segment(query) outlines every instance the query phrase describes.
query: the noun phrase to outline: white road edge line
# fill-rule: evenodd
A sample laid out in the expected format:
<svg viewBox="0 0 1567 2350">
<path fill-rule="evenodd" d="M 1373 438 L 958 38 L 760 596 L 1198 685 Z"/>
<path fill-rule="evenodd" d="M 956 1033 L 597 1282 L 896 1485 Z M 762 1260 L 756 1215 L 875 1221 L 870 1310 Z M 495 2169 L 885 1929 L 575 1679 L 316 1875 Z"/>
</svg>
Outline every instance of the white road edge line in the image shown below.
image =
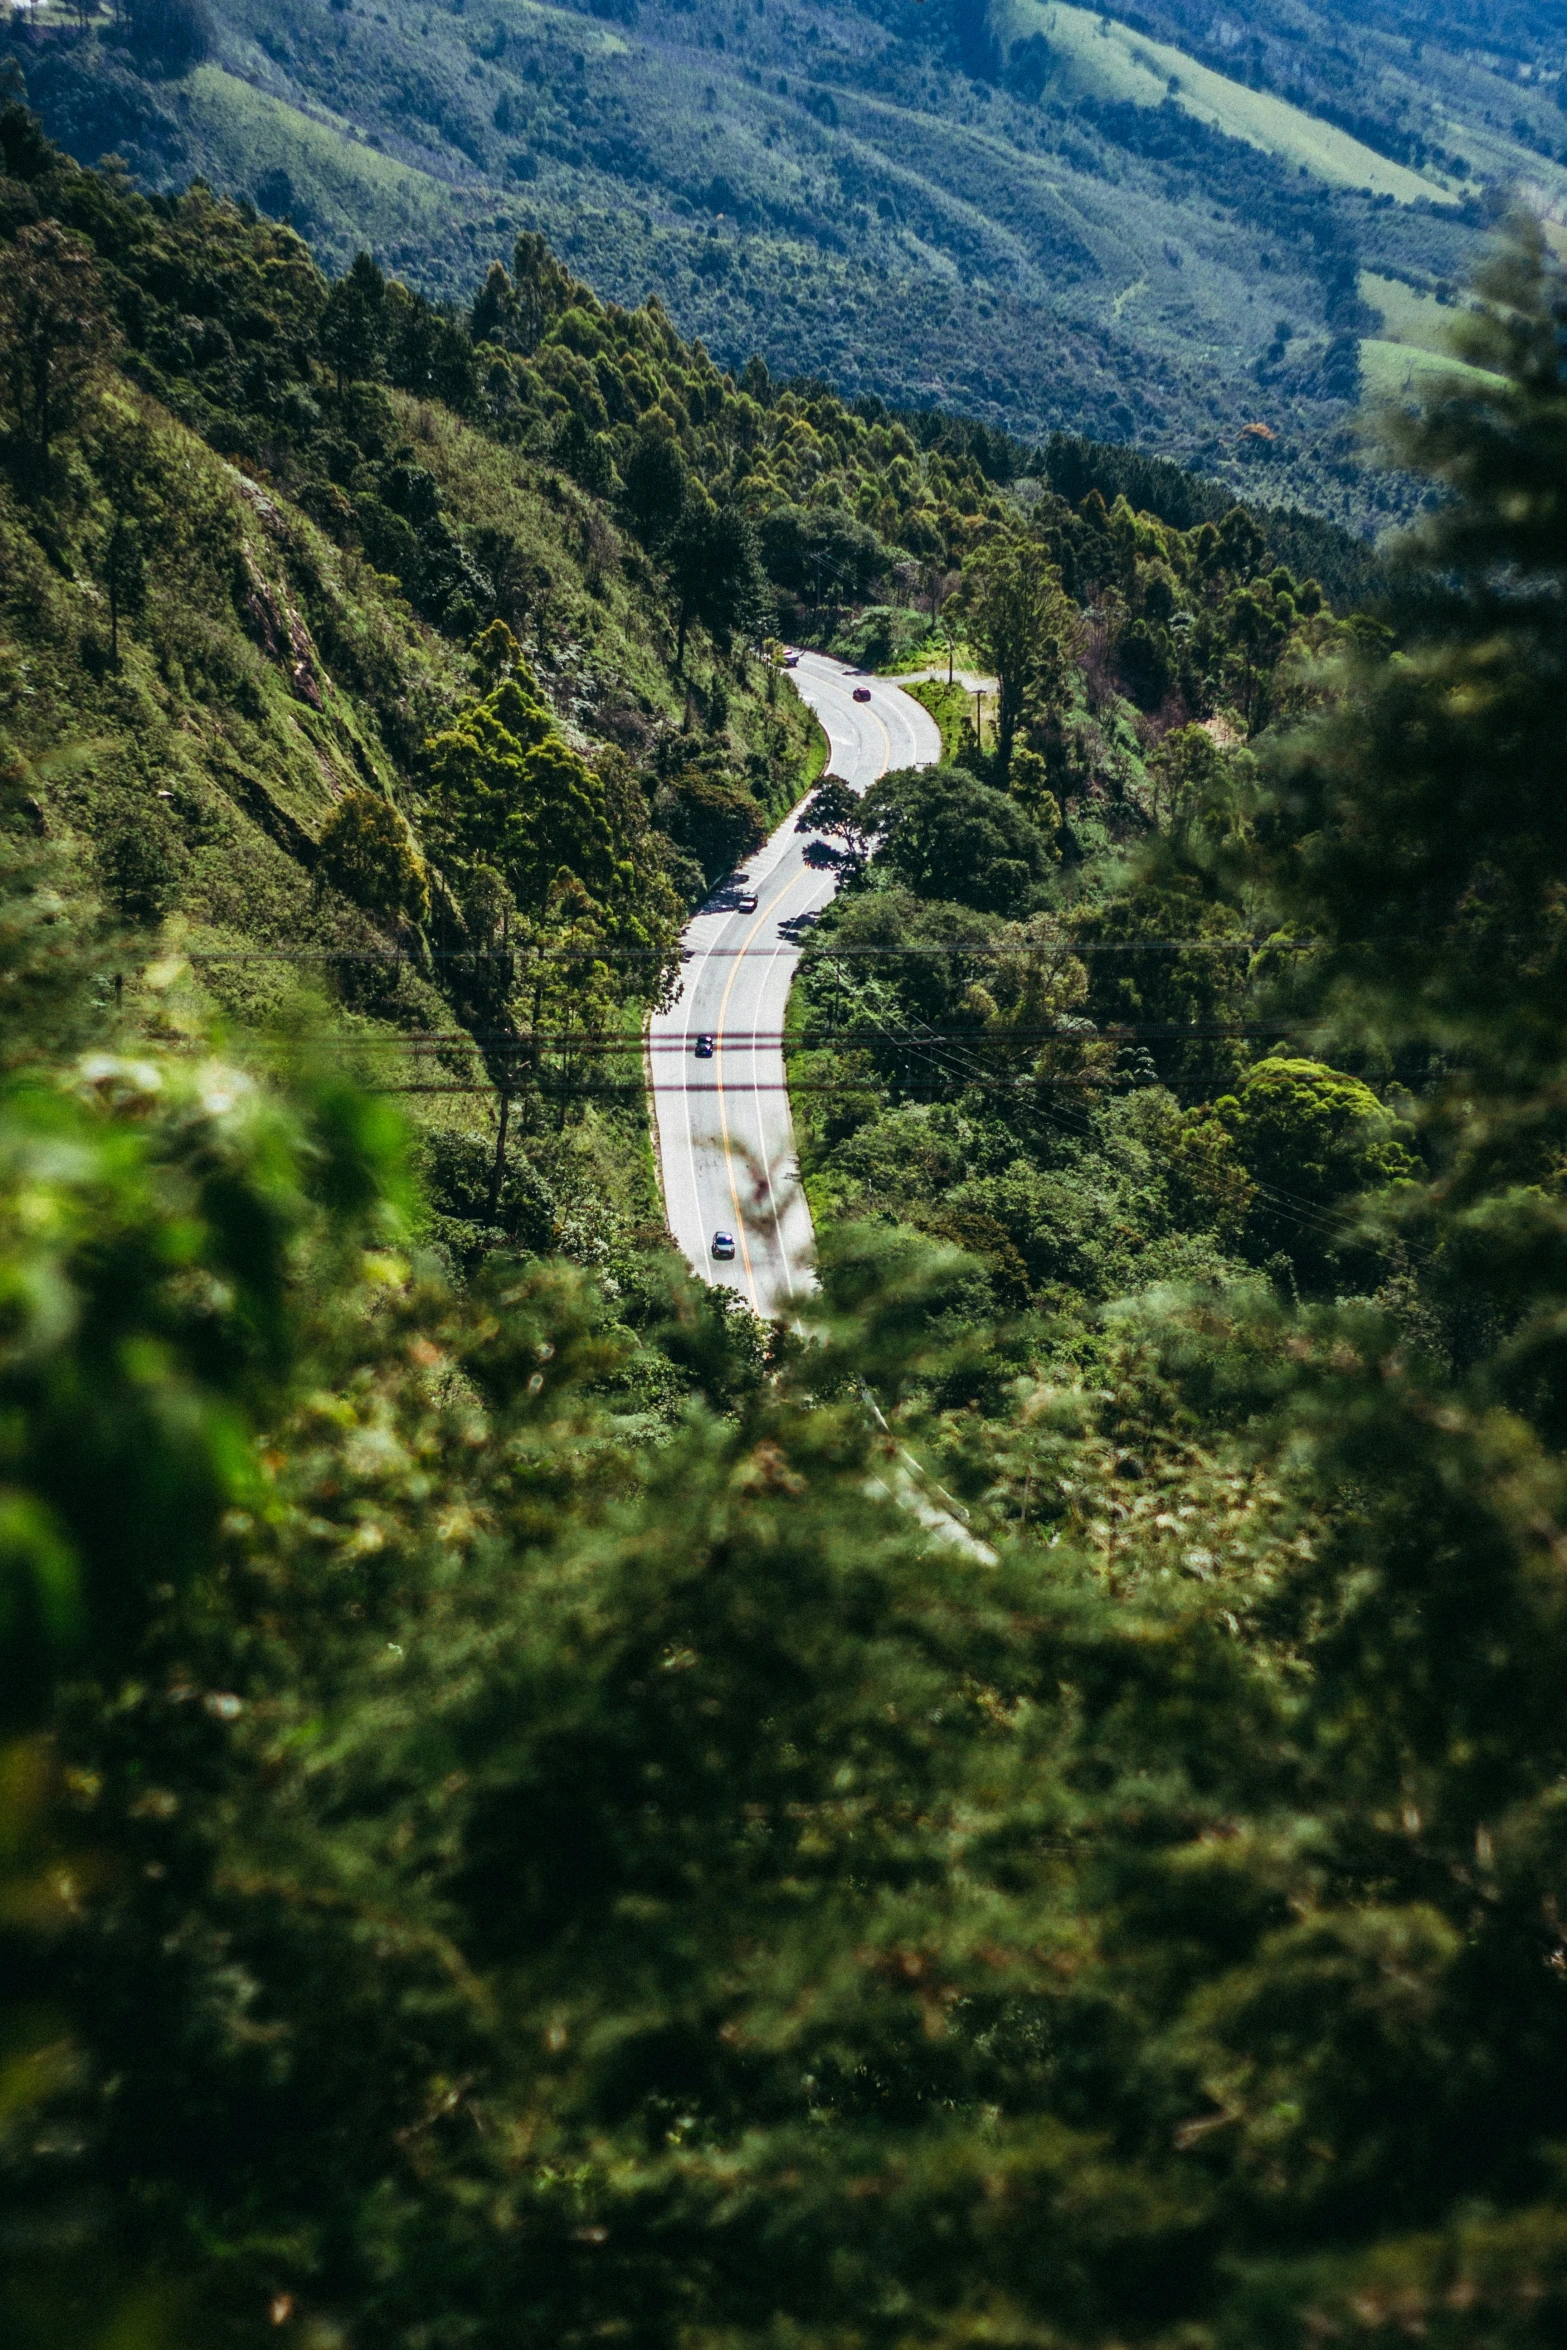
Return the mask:
<svg viewBox="0 0 1567 2350">
<path fill-rule="evenodd" d="M 744 962 L 755 961 L 754 941 L 770 920 L 776 927 L 773 945 L 763 952 L 752 996 L 764 1001 L 777 964 L 798 959 L 800 941 L 775 935 L 798 892 L 824 880 L 805 864 L 793 830 L 807 793 L 776 827 L 762 851 L 764 882 L 792 857 L 800 864 L 734 948 L 720 1004 L 701 1006 L 705 964 L 709 994 L 717 976 L 702 944 L 690 940 L 696 922 L 723 934 L 727 926 L 697 914 L 683 937 L 686 953 L 677 1006 L 648 1020 L 654 1117 L 659 1130 L 658 1165 L 669 1223 L 698 1277 L 715 1280 L 705 1219 L 718 1202 L 710 1197 L 716 1183 L 734 1212 L 741 1275 L 753 1309 L 764 1314 L 783 1308 L 799 1294 L 811 1225 L 799 1178 L 781 1037 L 776 1049 L 783 1100 L 770 1148 L 769 1113 L 763 1048 L 750 1042 L 745 1085 L 725 1083 L 723 1034 Z M 844 773 L 861 790 L 902 756 L 912 765 L 940 759 L 940 732 L 921 706 L 881 680 L 871 689 L 889 708 L 853 705 L 854 670 L 828 657 L 807 655 L 808 670 L 795 681 L 819 720 L 829 748 L 825 772 Z M 694 1100 L 682 1082 L 696 1034 L 714 1031 L 719 1045 L 712 1092 L 718 1111 L 717 1132 L 697 1136 Z M 759 1142 L 757 1232 L 749 1228 L 740 1195 L 734 1138 L 754 1124 Z M 660 1049 L 660 1033 L 676 1047 L 677 1079 Z M 760 1023 L 769 1028 L 786 1026 L 787 1002 L 779 1020 Z M 766 1236 L 759 1256 L 752 1243 L 760 1234 Z M 752 1097 L 744 1109 L 738 1097 L 742 1089 Z M 752 1028 L 761 1020 L 753 1004 Z"/>
</svg>

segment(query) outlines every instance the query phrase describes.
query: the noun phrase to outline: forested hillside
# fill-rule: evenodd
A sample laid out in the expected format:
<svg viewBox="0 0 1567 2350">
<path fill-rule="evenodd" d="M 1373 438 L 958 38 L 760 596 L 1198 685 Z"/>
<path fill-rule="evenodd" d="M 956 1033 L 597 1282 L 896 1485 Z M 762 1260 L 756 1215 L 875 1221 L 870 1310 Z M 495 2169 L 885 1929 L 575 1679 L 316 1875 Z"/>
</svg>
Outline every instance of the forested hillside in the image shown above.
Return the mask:
<svg viewBox="0 0 1567 2350">
<path fill-rule="evenodd" d="M 1372 576 L 1354 542 L 1296 512 L 1250 516 L 1171 468 L 1062 440 L 1038 457 L 978 426 L 843 402 L 813 381 L 777 388 L 757 361 L 737 381 L 676 336 L 656 301 L 633 313 L 602 303 L 530 233 L 474 287 L 465 313 L 440 312 L 363 257 L 330 288 L 294 234 L 194 191 L 163 201 L 70 165 L 14 104 L 4 116 L 15 474 L 6 512 L 10 613 L 29 650 L 12 692 L 20 752 L 53 763 L 47 809 L 86 844 L 107 903 L 125 920 L 170 922 L 207 998 L 246 1022 L 281 1015 L 303 972 L 334 975 L 387 1082 L 499 1083 L 524 1049 L 484 976 L 491 953 L 549 974 L 534 1031 L 602 1035 L 664 985 L 679 917 L 796 796 L 814 754 L 809 719 L 758 642 L 768 626 L 845 636 L 883 660 L 931 635 L 976 547 L 1026 530 L 1061 560 L 1071 594 L 1094 609 L 1096 698 L 1052 728 L 1053 783 L 1069 812 L 1124 798 L 1160 729 L 1272 691 L 1232 680 L 1235 597 L 1262 595 L 1247 675 L 1288 677 L 1320 622 L 1321 593 L 1280 606 L 1275 548 L 1351 595 Z M 507 813 L 512 777 L 549 797 L 548 818 Z M 1121 486 L 1169 518 L 1138 521 Z"/>
<path fill-rule="evenodd" d="M 1063 437 L 1032 453 L 980 424 L 719 366 L 654 304 L 617 307 L 530 230 L 440 309 L 365 256 L 329 280 L 293 231 L 199 188 L 156 197 L 70 162 L 14 101 L 0 125 L 0 2326 L 24 2347 L 500 2350 L 519 2341 L 1212 2350 L 1413 2337 L 1463 2350 L 1545 2350 L 1567 2308 L 1563 1783 L 1563 544 L 1559 491 L 1567 285 L 1537 230 L 1517 224 L 1473 313 L 1468 356 L 1393 452 L 1441 497 L 1396 576 L 1321 521 L 1237 505 L 1145 455 Z M 684 1276 L 662 1232 L 642 1100 L 639 1034 L 689 908 L 807 791 L 797 820 L 841 883 L 791 1010 L 796 1114 L 822 1242 L 821 1288 L 799 1325 L 766 1327 Z M 926 676 L 947 758 L 847 795 L 774 657 L 779 630 L 928 670 L 976 664 L 987 705 Z"/>
<path fill-rule="evenodd" d="M 429 296 L 468 299 L 475 267 L 532 228 L 602 294 L 634 307 L 652 292 L 732 370 L 758 350 L 777 375 L 817 374 L 843 393 L 953 409 L 1024 436 L 1083 431 L 1175 457 L 1249 496 L 1300 499 L 1366 530 L 1408 505 L 1409 485 L 1362 465 L 1348 421 L 1362 388 L 1397 394 L 1445 348 L 1456 290 L 1478 262 L 1484 231 L 1520 185 L 1547 215 L 1567 197 L 1562 28 L 1549 11 L 1486 17 L 1479 40 L 1462 15 L 1295 0 L 1265 12 L 1162 6 L 1113 13 L 1025 0 L 602 0 L 590 10 L 499 0 L 44 0 L 11 13 L 8 45 L 51 132 L 85 164 L 116 152 L 147 189 L 179 189 L 195 174 L 297 227 L 335 270 L 362 246 Z"/>
</svg>

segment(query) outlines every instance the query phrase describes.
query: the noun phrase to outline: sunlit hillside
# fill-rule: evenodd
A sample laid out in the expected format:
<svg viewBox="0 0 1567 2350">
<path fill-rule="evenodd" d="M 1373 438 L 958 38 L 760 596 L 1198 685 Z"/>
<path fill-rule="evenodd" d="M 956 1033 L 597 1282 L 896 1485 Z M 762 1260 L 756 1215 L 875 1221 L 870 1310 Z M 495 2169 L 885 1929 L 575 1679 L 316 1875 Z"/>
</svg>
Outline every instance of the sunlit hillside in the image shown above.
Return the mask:
<svg viewBox="0 0 1567 2350">
<path fill-rule="evenodd" d="M 1363 271 L 1427 296 L 1469 272 L 1492 216 L 1520 181 L 1546 210 L 1567 192 L 1554 51 L 1537 29 L 1527 60 L 1491 57 L 1438 23 L 1422 40 L 1297 0 L 1253 33 L 1243 11 L 1222 39 L 1180 7 L 1114 18 L 1037 0 L 723 0 L 596 0 L 595 12 L 506 0 L 145 0 L 143 13 L 191 8 L 210 32 L 169 58 L 127 41 L 95 1 L 49 0 L 13 22 L 7 43 L 52 131 L 84 160 L 117 151 L 146 186 L 174 187 L 196 173 L 301 228 L 326 263 L 341 267 L 362 244 L 437 295 L 461 293 L 524 224 L 538 226 L 606 293 L 631 302 L 656 289 L 678 324 L 733 366 L 757 349 L 776 373 L 817 373 L 845 390 L 960 408 L 1027 435 L 1062 426 L 1152 447 L 1262 496 L 1285 492 L 1369 529 L 1399 493 L 1368 482 L 1343 424 L 1361 387 L 1361 342 L 1388 340 L 1359 286 Z"/>
</svg>

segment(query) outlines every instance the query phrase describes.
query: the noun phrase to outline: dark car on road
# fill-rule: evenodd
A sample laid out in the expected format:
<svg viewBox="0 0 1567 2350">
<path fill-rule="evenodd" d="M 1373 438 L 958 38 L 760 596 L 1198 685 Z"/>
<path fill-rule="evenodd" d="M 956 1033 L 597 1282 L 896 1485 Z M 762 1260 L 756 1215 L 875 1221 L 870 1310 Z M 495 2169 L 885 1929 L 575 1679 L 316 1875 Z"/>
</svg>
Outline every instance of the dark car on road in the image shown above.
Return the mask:
<svg viewBox="0 0 1567 2350">
<path fill-rule="evenodd" d="M 696 1036 L 694 1048 L 694 1057 L 701 1059 L 711 1059 L 715 1054 L 715 1039 L 711 1034 L 703 1033 Z"/>
<path fill-rule="evenodd" d="M 858 686 L 853 689 L 852 697 L 856 703 L 869 703 L 872 697 L 869 687 Z"/>
<path fill-rule="evenodd" d="M 733 1235 L 725 1230 L 719 1229 L 714 1232 L 711 1245 L 711 1252 L 714 1259 L 721 1260 L 733 1260 L 736 1254 L 736 1243 Z"/>
</svg>

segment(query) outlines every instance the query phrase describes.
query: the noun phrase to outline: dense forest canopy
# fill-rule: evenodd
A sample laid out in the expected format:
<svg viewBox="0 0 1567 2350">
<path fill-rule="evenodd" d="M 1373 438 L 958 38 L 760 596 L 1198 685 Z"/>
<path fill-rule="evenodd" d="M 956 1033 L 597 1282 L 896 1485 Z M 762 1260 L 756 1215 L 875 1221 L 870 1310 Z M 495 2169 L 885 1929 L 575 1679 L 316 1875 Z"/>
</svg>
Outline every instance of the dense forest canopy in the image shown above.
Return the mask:
<svg viewBox="0 0 1567 2350">
<path fill-rule="evenodd" d="M 1079 444 L 1031 456 L 961 424 L 719 368 L 657 309 L 603 303 L 532 233 L 443 311 L 363 259 L 329 282 L 294 235 L 199 188 L 159 200 L 68 162 L 15 102 L 0 110 L 0 1065 L 0 1710 L 0 2313 L 19 2343 L 459 2346 L 563 2341 L 1214 2346 L 1389 2339 L 1544 2350 L 1567 2308 L 1563 1739 L 1562 441 L 1567 285 L 1538 232 L 1515 229 L 1471 319 L 1473 365 L 1405 419 L 1398 457 L 1441 495 L 1377 613 L 1338 533 L 1205 498 Z M 823 1278 L 800 1325 L 767 1327 L 683 1274 L 662 1234 L 640 1093 L 640 1028 L 707 882 L 803 799 L 796 820 L 843 883 L 807 954 L 790 1061 Z M 857 800 L 832 779 L 770 647 L 774 628 L 924 668 L 946 756 Z M 948 644 L 993 680 L 987 719 L 944 687 Z"/>
</svg>

